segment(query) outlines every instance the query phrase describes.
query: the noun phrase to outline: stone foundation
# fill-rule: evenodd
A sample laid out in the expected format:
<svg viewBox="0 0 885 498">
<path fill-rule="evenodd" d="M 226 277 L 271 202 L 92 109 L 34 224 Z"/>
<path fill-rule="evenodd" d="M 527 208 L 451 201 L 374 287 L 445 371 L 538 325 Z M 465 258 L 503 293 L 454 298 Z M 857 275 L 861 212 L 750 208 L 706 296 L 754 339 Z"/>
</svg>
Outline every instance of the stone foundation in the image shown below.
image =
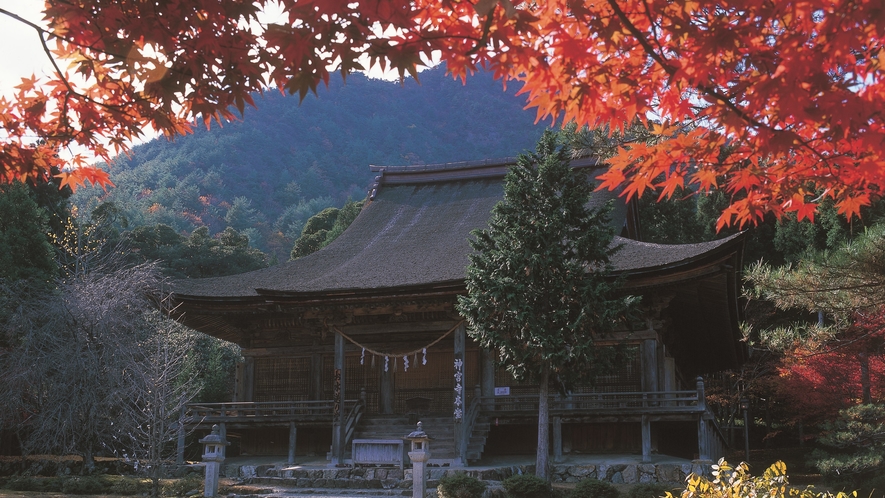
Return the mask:
<svg viewBox="0 0 885 498">
<path fill-rule="evenodd" d="M 241 467 L 230 465 L 224 468 L 225 476 L 243 479 L 255 484 L 273 484 L 281 487 L 304 488 L 383 489 L 409 489 L 412 484 L 412 469 L 361 467 L 357 468 L 303 469 L 284 470 L 282 466 L 265 465 Z M 676 484 L 682 484 L 691 472 L 710 477 L 711 468 L 709 464 L 686 463 L 682 464 L 648 464 L 631 463 L 627 464 L 587 464 L 553 465 L 552 470 L 552 482 L 575 483 L 586 478 L 593 478 L 617 484 L 629 484 L 658 482 Z M 534 465 L 520 465 L 516 466 L 478 469 L 472 468 L 428 467 L 428 488 L 435 487 L 441 477 L 461 472 L 487 482 L 493 486 L 515 474 L 534 474 Z"/>
<path fill-rule="evenodd" d="M 656 483 L 672 483 L 681 484 L 689 474 L 693 473 L 711 477 L 711 465 L 707 464 L 688 463 L 684 464 L 616 464 L 554 465 L 553 469 L 552 482 L 558 482 L 575 483 L 583 479 L 592 478 L 617 484 Z"/>
</svg>

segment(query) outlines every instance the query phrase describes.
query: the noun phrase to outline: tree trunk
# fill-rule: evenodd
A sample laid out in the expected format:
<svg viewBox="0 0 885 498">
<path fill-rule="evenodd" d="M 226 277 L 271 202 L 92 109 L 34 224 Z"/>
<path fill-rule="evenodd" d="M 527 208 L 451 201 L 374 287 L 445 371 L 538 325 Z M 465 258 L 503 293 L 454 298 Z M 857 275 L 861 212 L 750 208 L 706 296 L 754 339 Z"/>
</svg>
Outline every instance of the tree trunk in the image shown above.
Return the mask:
<svg viewBox="0 0 885 498">
<path fill-rule="evenodd" d="M 548 466 L 549 454 L 549 406 L 548 402 L 549 378 L 549 365 L 544 361 L 541 373 L 539 386 L 538 421 L 538 439 L 536 459 L 536 476 L 549 480 Z"/>
<path fill-rule="evenodd" d="M 151 474 L 151 498 L 158 498 L 160 495 L 160 476 L 158 471 L 152 469 Z"/>
<path fill-rule="evenodd" d="M 95 469 L 94 453 L 92 449 L 92 445 L 88 443 L 88 445 L 84 452 L 83 457 L 83 466 L 81 470 L 81 475 L 89 475 L 93 473 Z"/>
<path fill-rule="evenodd" d="M 864 404 L 872 404 L 871 390 L 871 386 L 869 358 L 867 352 L 858 352 L 858 358 L 860 365 L 860 379 L 862 390 L 862 398 Z"/>
</svg>

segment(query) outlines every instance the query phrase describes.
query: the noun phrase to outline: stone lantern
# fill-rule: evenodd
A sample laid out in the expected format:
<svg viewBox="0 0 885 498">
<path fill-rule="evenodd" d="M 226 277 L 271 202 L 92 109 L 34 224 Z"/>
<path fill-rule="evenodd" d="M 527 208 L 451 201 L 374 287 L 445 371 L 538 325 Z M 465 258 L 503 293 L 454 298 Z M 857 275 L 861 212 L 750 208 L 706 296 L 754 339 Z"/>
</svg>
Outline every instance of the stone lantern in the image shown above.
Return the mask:
<svg viewBox="0 0 885 498">
<path fill-rule="evenodd" d="M 413 478 L 413 498 L 425 498 L 427 484 L 426 465 L 430 455 L 429 448 L 429 442 L 430 438 L 423 430 L 421 422 L 417 422 L 417 429 L 404 438 L 411 442 L 411 447 L 408 455 L 413 464 L 413 468 L 412 472 Z"/>
<path fill-rule="evenodd" d="M 204 447 L 202 459 L 205 463 L 204 497 L 213 498 L 217 496 L 220 468 L 225 459 L 225 447 L 230 444 L 220 435 L 218 425 L 213 425 L 211 433 L 199 441 Z"/>
</svg>

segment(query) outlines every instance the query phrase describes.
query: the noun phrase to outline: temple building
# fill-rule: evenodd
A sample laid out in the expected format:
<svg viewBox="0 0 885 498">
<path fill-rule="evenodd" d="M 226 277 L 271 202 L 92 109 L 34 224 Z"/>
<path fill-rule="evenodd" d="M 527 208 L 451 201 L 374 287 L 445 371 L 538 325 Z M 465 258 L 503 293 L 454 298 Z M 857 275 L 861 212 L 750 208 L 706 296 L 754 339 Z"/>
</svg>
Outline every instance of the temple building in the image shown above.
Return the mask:
<svg viewBox="0 0 885 498">
<path fill-rule="evenodd" d="M 243 455 L 288 455 L 291 462 L 303 455 L 328 456 L 331 464 L 402 463 L 402 438 L 418 419 L 434 441 L 430 464 L 462 466 L 491 455 L 533 454 L 536 446 L 538 386 L 516 381 L 467 335 L 463 318 L 454 310 L 458 295 L 464 293 L 470 231 L 486 227 L 493 206 L 503 198 L 503 178 L 512 160 L 398 167 L 371 167 L 378 175 L 360 214 L 339 238 L 316 253 L 272 267 L 233 276 L 176 281 L 174 291 L 179 320 L 191 328 L 240 345 L 246 361 L 238 367 L 236 396 L 232 403 L 194 404 L 189 409 L 190 424 L 203 430 L 220 423 Z M 670 245 L 643 243 L 635 205 L 607 192 L 594 192 L 591 203 L 614 202 L 615 245 L 621 246 L 612 259 L 613 277 L 621 277 L 622 292 L 642 297 L 641 318 L 599 347 L 625 347 L 627 360 L 593 384 L 551 397 L 553 459 L 569 454 L 634 453 L 647 462 L 655 453 L 708 461 L 721 456 L 723 440 L 706 404 L 700 375 L 739 367 L 748 355 L 739 330 L 739 291 L 743 238 L 739 235 L 707 243 Z M 572 166 L 592 172 L 592 161 L 574 162 Z"/>
</svg>

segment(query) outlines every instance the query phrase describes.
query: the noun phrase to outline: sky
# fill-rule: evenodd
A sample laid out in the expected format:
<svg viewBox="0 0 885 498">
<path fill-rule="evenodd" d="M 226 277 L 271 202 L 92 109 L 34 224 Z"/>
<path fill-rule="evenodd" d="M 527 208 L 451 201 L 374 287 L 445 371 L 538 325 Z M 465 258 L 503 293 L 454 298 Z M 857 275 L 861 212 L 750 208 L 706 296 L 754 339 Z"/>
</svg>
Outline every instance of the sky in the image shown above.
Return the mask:
<svg viewBox="0 0 885 498">
<path fill-rule="evenodd" d="M 15 85 L 20 83 L 21 78 L 32 74 L 41 75 L 48 75 L 53 70 L 45 53 L 44 53 L 37 34 L 35 30 L 7 16 L 0 15 L 0 47 L 4 47 L 0 52 L 0 94 L 9 95 Z M 30 21 L 39 23 L 42 17 L 41 12 L 43 0 L 0 0 L 0 8 L 18 15 Z"/>
<path fill-rule="evenodd" d="M 33 74 L 39 77 L 50 77 L 54 71 L 51 63 L 44 52 L 36 30 L 11 17 L 0 13 L 0 48 L 0 84 L 0 96 L 10 97 L 23 77 L 29 77 Z M 42 16 L 43 0 L 0 0 L 0 9 L 10 12 L 36 24 L 42 24 Z M 271 22 L 283 15 L 279 10 L 271 8 L 260 18 L 262 22 Z M 381 74 L 377 67 L 368 75 L 375 78 L 396 79 L 397 73 Z M 145 138 L 150 139 L 155 135 L 148 131 Z M 66 67 L 62 64 L 62 70 Z"/>
<path fill-rule="evenodd" d="M 7 96 L 12 88 L 19 83 L 21 78 L 34 74 L 38 76 L 51 74 L 53 70 L 49 61 L 41 46 L 35 30 L 9 17 L 0 15 L 0 47 L 4 47 L 0 52 L 0 93 Z M 42 14 L 43 0 L 0 0 L 0 8 L 9 11 L 35 23 L 42 24 Z M 376 78 L 395 79 L 397 74 L 382 75 L 376 66 L 374 71 L 370 72 L 370 76 Z M 279 11 L 266 13 L 262 21 L 272 20 L 282 15 Z"/>
</svg>

